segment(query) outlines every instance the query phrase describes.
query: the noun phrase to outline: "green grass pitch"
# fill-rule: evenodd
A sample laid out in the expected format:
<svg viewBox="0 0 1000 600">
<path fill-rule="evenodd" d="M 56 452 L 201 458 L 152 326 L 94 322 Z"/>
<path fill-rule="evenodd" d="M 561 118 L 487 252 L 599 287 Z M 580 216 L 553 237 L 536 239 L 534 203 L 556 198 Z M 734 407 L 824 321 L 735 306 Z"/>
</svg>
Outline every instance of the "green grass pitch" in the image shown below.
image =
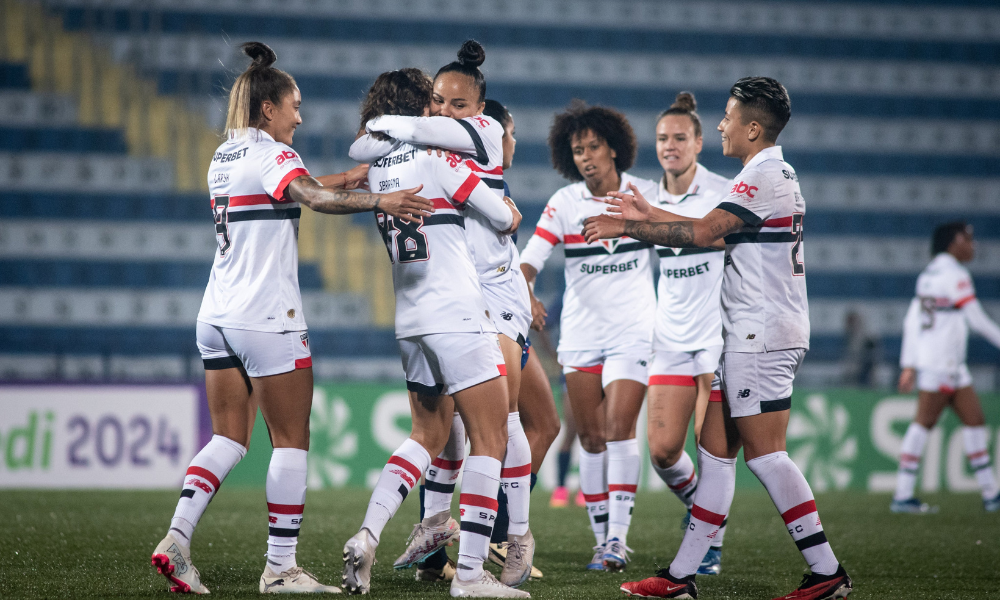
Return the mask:
<svg viewBox="0 0 1000 600">
<path fill-rule="evenodd" d="M 165 581 L 148 565 L 151 551 L 164 534 L 176 500 L 176 492 L 52 491 L 0 491 L 3 517 L 0 521 L 0 598 L 169 598 Z M 826 531 L 837 555 L 855 580 L 855 598 L 945 599 L 1000 598 L 1000 514 L 986 515 L 976 494 L 930 496 L 926 499 L 941 506 L 940 514 L 928 516 L 891 515 L 887 495 L 829 493 L 816 498 Z M 532 528 L 538 545 L 535 563 L 544 573 L 544 579 L 525 585 L 535 598 L 620 598 L 619 583 L 653 574 L 656 565 L 668 566 L 680 542 L 682 509 L 675 498 L 664 493 L 639 493 L 629 541 L 634 557 L 627 574 L 589 573 L 582 568 L 591 556 L 592 537 L 582 508 L 550 509 L 544 490 L 533 493 Z M 799 582 L 805 566 L 773 506 L 763 491 L 737 491 L 719 577 L 698 577 L 701 599 L 769 599 L 791 591 Z M 257 597 L 257 582 L 263 568 L 266 545 L 266 517 L 263 488 L 223 488 L 208 510 L 194 538 L 193 559 L 214 598 Z M 342 545 L 359 527 L 369 495 L 364 490 L 310 492 L 307 500 L 306 519 L 298 550 L 299 563 L 327 583 L 340 585 Z M 416 493 L 384 531 L 373 578 L 373 598 L 447 598 L 447 584 L 414 583 L 412 570 L 393 572 L 392 563 L 401 551 L 417 513 Z"/>
</svg>

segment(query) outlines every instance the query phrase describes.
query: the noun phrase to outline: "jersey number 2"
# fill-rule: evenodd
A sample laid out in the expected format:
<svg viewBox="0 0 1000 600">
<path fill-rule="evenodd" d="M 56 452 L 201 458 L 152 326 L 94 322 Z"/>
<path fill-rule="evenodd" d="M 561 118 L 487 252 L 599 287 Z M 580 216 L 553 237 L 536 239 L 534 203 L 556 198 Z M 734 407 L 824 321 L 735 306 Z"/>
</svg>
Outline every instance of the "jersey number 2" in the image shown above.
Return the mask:
<svg viewBox="0 0 1000 600">
<path fill-rule="evenodd" d="M 423 225 L 404 221 L 399 221 L 381 211 L 376 211 L 376 219 L 378 228 L 390 256 L 390 261 L 404 263 L 415 262 L 427 260 L 429 256 L 426 236 L 420 229 Z M 396 248 L 393 253 L 393 244 Z"/>
<path fill-rule="evenodd" d="M 804 264 L 800 259 L 799 254 L 801 247 L 803 236 L 803 213 L 794 213 L 792 216 L 792 233 L 796 238 L 791 251 L 791 257 L 793 273 L 794 276 L 804 276 L 805 272 Z"/>
<path fill-rule="evenodd" d="M 230 195 L 220 195 L 214 197 L 213 216 L 214 217 L 217 240 L 220 248 L 220 255 L 224 256 L 231 247 L 231 242 L 228 225 L 228 211 L 230 200 Z"/>
</svg>

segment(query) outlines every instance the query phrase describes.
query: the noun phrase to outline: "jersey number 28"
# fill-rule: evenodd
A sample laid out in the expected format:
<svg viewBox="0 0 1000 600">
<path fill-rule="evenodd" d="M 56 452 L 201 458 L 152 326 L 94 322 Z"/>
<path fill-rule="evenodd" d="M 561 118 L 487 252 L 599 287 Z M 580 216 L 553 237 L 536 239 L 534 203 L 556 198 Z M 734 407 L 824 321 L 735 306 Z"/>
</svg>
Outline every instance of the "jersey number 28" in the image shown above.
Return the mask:
<svg viewBox="0 0 1000 600">
<path fill-rule="evenodd" d="M 220 255 L 224 256 L 231 247 L 231 242 L 228 225 L 228 210 L 230 202 L 229 195 L 214 196 L 213 214 L 215 225 L 217 239 L 220 249 Z"/>
<path fill-rule="evenodd" d="M 402 263 L 424 261 L 428 259 L 429 255 L 426 235 L 421 231 L 422 223 L 418 224 L 400 220 L 398 221 L 391 216 L 381 211 L 376 211 L 377 226 L 388 251 L 391 261 Z"/>
<path fill-rule="evenodd" d="M 804 264 L 799 255 L 801 248 L 803 236 L 803 213 L 794 213 L 792 216 L 792 235 L 795 236 L 795 241 L 792 247 L 791 254 L 792 267 L 794 276 L 805 276 L 805 270 Z"/>
</svg>

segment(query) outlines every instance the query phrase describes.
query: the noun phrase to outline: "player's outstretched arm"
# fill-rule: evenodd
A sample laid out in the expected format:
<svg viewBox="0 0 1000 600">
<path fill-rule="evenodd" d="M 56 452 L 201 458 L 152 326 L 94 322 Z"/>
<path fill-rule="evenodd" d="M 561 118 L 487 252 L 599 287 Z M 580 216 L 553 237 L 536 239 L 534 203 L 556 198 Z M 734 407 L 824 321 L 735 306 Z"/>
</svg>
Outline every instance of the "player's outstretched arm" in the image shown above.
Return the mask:
<svg viewBox="0 0 1000 600">
<path fill-rule="evenodd" d="M 368 132 L 378 131 L 403 142 L 436 147 L 476 156 L 479 162 L 486 163 L 485 149 L 479 135 L 468 123 L 447 117 L 439 116 L 423 117 L 392 115 L 384 115 L 368 121 L 366 128 Z"/>
<path fill-rule="evenodd" d="M 708 247 L 719 248 L 725 236 L 741 229 L 744 225 L 743 220 L 729 212 L 717 208 L 701 219 L 690 219 L 659 210 L 654 207 L 652 216 L 657 221 L 642 221 L 628 220 L 609 215 L 602 215 L 585 220 L 583 233 L 589 243 L 599 239 L 614 238 L 624 236 L 658 245 L 677 248 L 692 247 Z"/>
<path fill-rule="evenodd" d="M 986 338 L 994 346 L 1000 348 L 1000 327 L 989 316 L 982 307 L 980 302 L 975 298 L 962 305 L 962 311 L 971 330 Z"/>
<path fill-rule="evenodd" d="M 918 349 L 918 340 L 920 328 L 920 302 L 919 298 L 913 298 L 904 319 L 900 361 L 901 370 L 897 388 L 900 393 L 909 394 L 913 389 L 916 378 L 915 368 Z"/>
<path fill-rule="evenodd" d="M 367 189 L 367 177 L 369 168 L 369 164 L 361 164 L 345 172 L 335 174 L 316 177 L 316 180 L 325 187 L 335 189 L 343 189 L 347 190 L 362 189 Z"/>
<path fill-rule="evenodd" d="M 317 212 L 329 214 L 348 214 L 373 210 L 377 208 L 396 218 L 417 223 L 421 222 L 421 218 L 434 212 L 433 202 L 416 195 L 424 186 L 385 194 L 336 190 L 324 187 L 316 179 L 309 176 L 299 176 L 288 185 L 286 194 L 289 198 Z"/>
</svg>

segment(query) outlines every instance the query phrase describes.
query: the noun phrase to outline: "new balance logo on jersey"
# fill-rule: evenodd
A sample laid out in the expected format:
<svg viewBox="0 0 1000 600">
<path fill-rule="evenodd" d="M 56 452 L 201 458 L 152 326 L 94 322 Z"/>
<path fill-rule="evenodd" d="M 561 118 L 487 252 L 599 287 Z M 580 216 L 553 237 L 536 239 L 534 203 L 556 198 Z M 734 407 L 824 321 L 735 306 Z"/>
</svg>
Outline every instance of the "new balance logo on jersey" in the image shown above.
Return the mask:
<svg viewBox="0 0 1000 600">
<path fill-rule="evenodd" d="M 501 317 L 506 321 L 510 321 L 513 317 L 512 313 L 506 312 L 507 311 L 502 311 L 501 313 Z"/>
<path fill-rule="evenodd" d="M 742 389 L 744 390 L 739 390 L 737 394 L 737 397 L 742 398 L 748 398 L 750 394 L 751 390 L 749 389 Z"/>
<path fill-rule="evenodd" d="M 751 334 L 748 334 L 746 338 L 747 340 L 751 340 L 755 339 L 755 334 Z"/>
<path fill-rule="evenodd" d="M 638 360 L 637 363 L 643 367 L 647 367 L 647 361 L 643 360 Z"/>
</svg>

